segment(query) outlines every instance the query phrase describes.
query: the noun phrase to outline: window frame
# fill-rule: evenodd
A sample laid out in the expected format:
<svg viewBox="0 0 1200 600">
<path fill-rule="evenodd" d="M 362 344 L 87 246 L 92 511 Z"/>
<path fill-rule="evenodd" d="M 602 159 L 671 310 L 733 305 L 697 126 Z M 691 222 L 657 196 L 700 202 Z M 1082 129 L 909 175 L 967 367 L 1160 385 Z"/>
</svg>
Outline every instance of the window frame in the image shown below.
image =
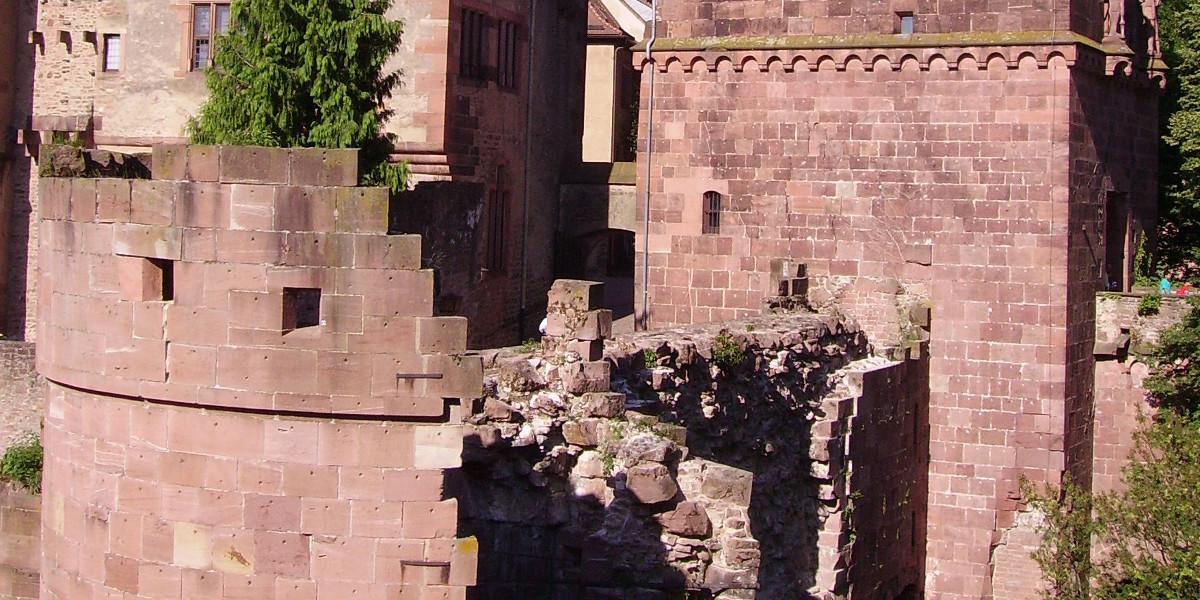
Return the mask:
<svg viewBox="0 0 1200 600">
<path fill-rule="evenodd" d="M 704 193 L 702 197 L 702 206 L 701 233 L 704 235 L 720 235 L 720 218 L 724 202 L 723 196 L 720 192 L 713 190 L 709 190 Z"/>
<path fill-rule="evenodd" d="M 480 83 L 487 83 L 489 72 L 489 55 L 488 30 L 492 19 L 482 10 L 469 6 L 462 6 L 459 13 L 460 17 L 459 54 L 458 68 L 460 78 L 469 81 Z"/>
<path fill-rule="evenodd" d="M 520 67 L 520 50 L 521 28 L 520 23 L 504 18 L 495 19 L 497 32 L 496 57 L 497 55 L 496 78 L 498 87 L 507 90 L 516 90 L 519 85 Z"/>
<path fill-rule="evenodd" d="M 507 262 L 506 258 L 507 242 L 507 229 L 509 225 L 511 194 L 508 184 L 506 168 L 502 165 L 497 167 L 495 184 L 488 196 L 486 211 L 486 224 L 487 230 L 484 243 L 483 267 L 487 272 L 497 274 L 507 274 Z"/>
<path fill-rule="evenodd" d="M 119 73 L 124 71 L 125 48 L 124 45 L 123 35 L 118 33 L 104 33 L 101 37 L 100 70 L 103 73 Z M 117 58 L 115 67 L 109 62 L 110 56 L 109 52 L 112 40 L 117 40 Z"/>
<path fill-rule="evenodd" d="M 192 2 L 186 7 L 189 11 L 189 23 L 187 40 L 186 57 L 187 68 L 189 72 L 203 72 L 212 67 L 213 62 L 215 41 L 220 36 L 228 33 L 232 20 L 232 2 Z M 197 18 L 200 8 L 208 8 L 207 30 L 207 36 L 203 38 L 197 35 Z M 207 45 L 207 52 L 203 65 L 197 64 L 197 55 L 198 43 L 203 39 Z M 218 17 L 221 6 L 230 12 L 230 16 L 224 31 L 220 30 Z"/>
</svg>

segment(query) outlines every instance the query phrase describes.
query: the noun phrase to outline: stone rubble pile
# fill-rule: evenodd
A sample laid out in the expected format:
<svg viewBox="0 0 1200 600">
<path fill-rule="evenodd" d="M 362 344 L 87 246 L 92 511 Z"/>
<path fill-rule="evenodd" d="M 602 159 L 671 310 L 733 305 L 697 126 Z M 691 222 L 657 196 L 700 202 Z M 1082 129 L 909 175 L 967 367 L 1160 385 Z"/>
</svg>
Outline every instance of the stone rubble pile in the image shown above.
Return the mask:
<svg viewBox="0 0 1200 600">
<path fill-rule="evenodd" d="M 465 472 L 488 482 L 463 508 L 476 527 L 523 525 L 562 528 L 559 550 L 528 549 L 521 552 L 548 554 L 536 569 L 548 581 L 586 586 L 590 597 L 660 598 L 670 590 L 707 590 L 722 599 L 750 598 L 763 585 L 786 588 L 821 561 L 816 549 L 821 522 L 844 507 L 845 478 L 837 449 L 848 400 L 829 397 L 839 382 L 838 370 L 869 352 L 864 335 L 838 321 L 808 314 L 777 316 L 707 328 L 702 326 L 610 340 L 612 312 L 594 308 L 601 284 L 560 279 L 550 292 L 547 334 L 536 353 L 520 353 L 514 349 L 485 352 L 485 397 L 466 424 Z M 764 565 L 762 536 L 771 539 L 773 552 Z M 505 578 L 503 573 L 481 573 L 480 582 Z M 751 502 L 762 517 L 752 524 Z M 804 586 L 817 585 L 810 572 Z"/>
</svg>

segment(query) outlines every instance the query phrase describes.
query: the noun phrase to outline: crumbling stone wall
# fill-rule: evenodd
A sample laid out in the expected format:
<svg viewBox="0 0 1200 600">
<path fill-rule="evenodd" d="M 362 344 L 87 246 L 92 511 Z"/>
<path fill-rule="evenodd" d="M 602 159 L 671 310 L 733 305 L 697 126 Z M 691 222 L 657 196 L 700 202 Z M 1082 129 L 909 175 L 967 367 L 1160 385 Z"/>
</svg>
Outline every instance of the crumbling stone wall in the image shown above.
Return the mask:
<svg viewBox="0 0 1200 600">
<path fill-rule="evenodd" d="M 35 349 L 32 343 L 0 340 L 0 408 L 0 452 L 25 435 L 40 432 L 43 408 L 44 384 L 35 369 Z"/>
<path fill-rule="evenodd" d="M 550 292 L 548 335 L 537 352 L 497 351 L 487 355 L 488 394 L 468 423 L 461 492 L 464 528 L 481 539 L 480 585 L 471 594 L 479 598 L 676 598 L 686 591 L 688 597 L 751 598 L 844 597 L 889 598 L 918 593 L 922 585 L 927 438 L 928 362 L 919 354 L 898 362 L 869 357 L 867 338 L 857 328 L 825 316 L 794 314 L 625 336 L 607 342 L 612 314 L 592 308 L 602 292 L 590 282 L 558 281 Z"/>
<path fill-rule="evenodd" d="M 1139 295 L 1102 294 L 1097 296 L 1096 339 L 1094 354 L 1096 362 L 1093 467 L 1091 484 L 1094 492 L 1120 491 L 1124 489 L 1121 473 L 1133 448 L 1133 434 L 1139 427 L 1139 416 L 1151 416 L 1155 409 L 1148 401 L 1143 383 L 1151 368 L 1141 356 L 1151 352 L 1163 330 L 1181 321 L 1192 308 L 1185 299 L 1163 297 L 1158 314 L 1138 316 Z"/>
<path fill-rule="evenodd" d="M 40 559 L 40 498 L 12 483 L 2 482 L 0 486 L 0 600 L 36 600 L 38 596 Z"/>
<path fill-rule="evenodd" d="M 156 146 L 153 179 L 44 178 L 42 184 L 39 370 L 48 380 L 45 438 L 42 598 L 85 599 L 122 594 L 160 598 L 207 598 L 386 595 L 456 598 L 475 580 L 475 541 L 457 538 L 457 503 L 443 487 L 445 473 L 461 464 L 461 406 L 480 396 L 481 358 L 466 355 L 466 319 L 432 317 L 432 273 L 419 270 L 420 238 L 387 235 L 387 191 L 357 187 L 357 152 L 304 149 Z"/>
</svg>

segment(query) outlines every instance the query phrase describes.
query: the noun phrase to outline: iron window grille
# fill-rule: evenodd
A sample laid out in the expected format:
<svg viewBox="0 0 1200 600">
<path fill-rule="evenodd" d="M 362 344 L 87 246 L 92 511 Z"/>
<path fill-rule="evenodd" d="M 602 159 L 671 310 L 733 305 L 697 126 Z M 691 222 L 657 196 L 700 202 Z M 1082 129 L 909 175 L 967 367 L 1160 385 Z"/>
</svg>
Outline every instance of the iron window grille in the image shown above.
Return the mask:
<svg viewBox="0 0 1200 600">
<path fill-rule="evenodd" d="M 702 234 L 720 234 L 720 219 L 722 204 L 722 196 L 719 192 L 713 191 L 709 191 L 704 194 L 703 201 L 703 211 Z"/>
</svg>

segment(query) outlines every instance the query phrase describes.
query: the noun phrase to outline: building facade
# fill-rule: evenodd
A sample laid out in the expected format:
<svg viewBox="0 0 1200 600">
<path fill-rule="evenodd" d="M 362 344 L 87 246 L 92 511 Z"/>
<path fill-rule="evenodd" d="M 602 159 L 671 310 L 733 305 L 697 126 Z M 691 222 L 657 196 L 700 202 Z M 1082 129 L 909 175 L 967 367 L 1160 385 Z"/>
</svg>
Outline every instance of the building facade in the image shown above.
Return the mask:
<svg viewBox="0 0 1200 600">
<path fill-rule="evenodd" d="M 1022 510 L 1019 481 L 1091 480 L 1095 364 L 1092 356 L 1096 291 L 1128 289 L 1133 251 L 1154 219 L 1158 81 L 1155 5 L 1058 1 L 1046 4 L 966 2 L 705 1 L 661 2 L 652 54 L 643 53 L 642 146 L 639 153 L 638 228 L 648 225 L 649 236 L 638 240 L 635 300 L 649 327 L 726 320 L 757 313 L 805 268 L 814 305 L 848 312 L 866 326 L 877 345 L 903 344 L 922 337 L 913 321 L 914 308 L 931 308 L 931 461 L 925 593 L 934 598 L 1035 598 L 1040 572 L 1028 555 L 1038 542 L 1036 516 Z"/>
<path fill-rule="evenodd" d="M 568 157 L 578 155 L 582 102 L 581 82 L 586 25 L 585 3 L 526 0 L 480 3 L 441 0 L 395 2 L 387 14 L 406 24 L 402 45 L 387 68 L 402 71 L 402 82 L 386 106 L 394 112 L 384 129 L 395 138 L 396 159 L 410 162 L 415 188 L 394 207 L 393 226 L 403 231 L 428 235 L 427 265 L 440 270 L 438 310 L 474 317 L 482 326 L 473 333 L 473 344 L 515 342 L 520 332 L 534 330 L 545 308 L 536 299 L 544 298 L 552 277 L 553 255 L 538 239 L 552 239 L 560 173 Z M 229 2 L 159 2 L 147 7 L 120 0 L 48 4 L 23 0 L 4 8 L 18 11 L 16 22 L 19 105 L 5 112 L 16 132 L 5 147 L 18 158 L 5 187 L 11 196 L 6 336 L 33 339 L 36 295 L 31 276 L 36 257 L 25 253 L 36 246 L 36 232 L 20 207 L 37 210 L 37 147 L 54 139 L 76 138 L 85 145 L 125 151 L 147 151 L 151 144 L 181 142 L 188 122 L 206 98 L 204 73 L 211 63 L 213 43 L 230 24 Z M 433 202 L 454 208 L 443 222 L 435 223 L 423 208 Z M 530 112 L 549 115 L 531 127 Z"/>
</svg>

